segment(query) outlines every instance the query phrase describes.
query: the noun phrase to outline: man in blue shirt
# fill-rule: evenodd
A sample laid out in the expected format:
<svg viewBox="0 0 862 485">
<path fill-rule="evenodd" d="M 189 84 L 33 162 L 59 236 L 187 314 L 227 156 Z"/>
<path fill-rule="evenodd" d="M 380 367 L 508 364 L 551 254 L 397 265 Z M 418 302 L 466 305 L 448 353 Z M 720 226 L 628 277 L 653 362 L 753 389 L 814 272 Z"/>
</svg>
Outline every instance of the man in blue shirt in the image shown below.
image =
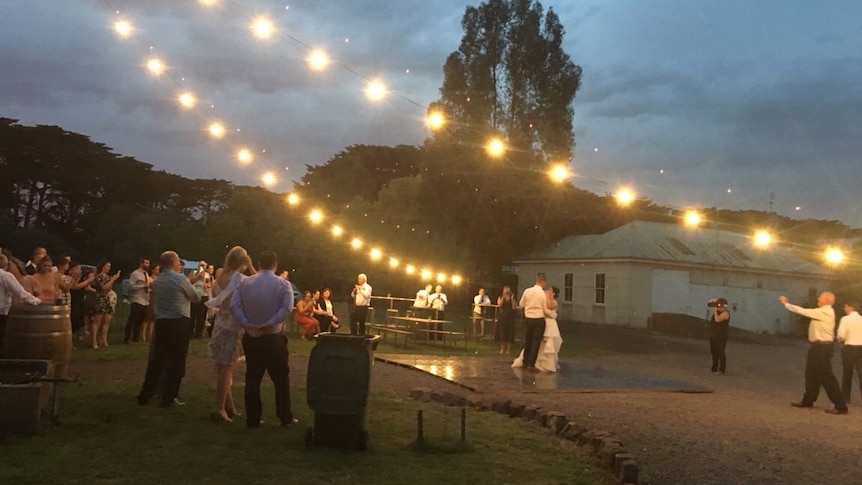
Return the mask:
<svg viewBox="0 0 862 485">
<path fill-rule="evenodd" d="M 175 251 L 164 251 L 160 257 L 161 273 L 151 284 L 155 320 L 154 331 L 144 383 L 137 399 L 139 405 L 147 404 L 156 392 L 160 390 L 162 408 L 183 404 L 176 399 L 185 370 L 191 325 L 190 312 L 191 303 L 199 301 L 203 294 L 201 286 L 195 284 L 200 276 L 194 275 L 187 278 L 183 272 L 183 262 Z"/>
<path fill-rule="evenodd" d="M 231 301 L 231 310 L 237 322 L 245 331 L 242 342 L 246 358 L 245 394 L 246 422 L 249 428 L 259 427 L 262 410 L 260 391 L 261 382 L 265 372 L 269 374 L 275 389 L 276 413 L 283 427 L 297 422 L 291 412 L 287 339 L 283 332 L 285 320 L 293 307 L 293 292 L 291 283 L 273 273 L 278 265 L 277 255 L 272 251 L 264 251 L 260 258 L 260 272 L 242 281 L 233 294 Z"/>
</svg>

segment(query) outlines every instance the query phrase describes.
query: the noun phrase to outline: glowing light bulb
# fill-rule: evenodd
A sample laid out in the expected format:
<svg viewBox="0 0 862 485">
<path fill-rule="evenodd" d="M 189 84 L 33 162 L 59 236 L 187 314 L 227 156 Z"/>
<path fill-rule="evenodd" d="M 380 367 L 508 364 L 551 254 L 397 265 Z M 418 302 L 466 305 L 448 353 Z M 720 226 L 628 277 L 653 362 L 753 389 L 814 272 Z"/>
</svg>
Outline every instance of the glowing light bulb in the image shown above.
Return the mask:
<svg viewBox="0 0 862 485">
<path fill-rule="evenodd" d="M 215 6 L 218 2 L 218 0 L 198 0 L 198 3 L 202 5 L 202 6 L 209 7 Z"/>
<path fill-rule="evenodd" d="M 363 243 L 360 238 L 353 238 L 351 242 L 351 246 L 355 249 L 359 249 L 362 247 Z"/>
<path fill-rule="evenodd" d="M 564 182 L 570 178 L 571 174 L 566 164 L 560 163 L 561 164 L 556 164 L 549 169 L 548 174 L 552 181 L 556 183 L 560 183 Z"/>
<path fill-rule="evenodd" d="M 411 275 L 415 273 L 415 267 L 412 265 L 408 265 L 410 264 L 406 265 L 405 270 L 407 274 Z"/>
<path fill-rule="evenodd" d="M 160 76 L 166 69 L 165 65 L 160 59 L 156 58 L 150 58 L 146 63 L 146 67 L 150 74 L 156 76 Z"/>
<path fill-rule="evenodd" d="M 425 120 L 426 126 L 433 131 L 435 131 L 443 127 L 446 121 L 443 113 L 437 111 L 429 113 Z"/>
<path fill-rule="evenodd" d="M 461 284 L 462 280 L 462 277 L 458 275 L 453 275 L 450 279 L 451 283 L 456 286 Z"/>
<path fill-rule="evenodd" d="M 772 242 L 772 236 L 768 231 L 764 230 L 757 230 L 754 235 L 754 242 L 755 246 L 763 248 L 769 246 Z"/>
<path fill-rule="evenodd" d="M 699 226 L 702 220 L 701 216 L 696 210 L 690 210 L 685 213 L 684 220 L 685 224 L 690 227 L 695 227 Z"/>
<path fill-rule="evenodd" d="M 505 143 L 499 138 L 495 138 L 490 140 L 486 146 L 486 151 L 489 155 L 493 157 L 497 157 L 501 156 L 505 153 L 506 149 Z"/>
<path fill-rule="evenodd" d="M 842 251 L 838 248 L 834 247 L 828 247 L 824 254 L 824 258 L 827 263 L 831 265 L 836 265 L 841 263 L 844 259 L 844 255 Z"/>
<path fill-rule="evenodd" d="M 372 260 L 378 260 L 382 257 L 382 253 L 379 249 L 375 248 L 374 248 L 370 251 L 369 255 Z"/>
<path fill-rule="evenodd" d="M 447 280 L 447 275 L 443 273 L 438 273 L 436 276 L 436 278 L 437 282 L 442 284 L 443 283 Z"/>
<path fill-rule="evenodd" d="M 398 260 L 394 258 L 390 258 L 389 261 L 389 263 L 390 267 L 395 268 L 399 266 L 399 262 Z"/>
<path fill-rule="evenodd" d="M 343 233 L 343 228 L 337 225 L 334 225 L 331 230 L 332 234 L 336 237 L 340 237 Z"/>
<path fill-rule="evenodd" d="M 373 80 L 368 83 L 365 88 L 364 92 L 367 99 L 373 102 L 381 101 L 385 98 L 388 92 L 386 86 L 382 82 L 377 80 Z"/>
<path fill-rule="evenodd" d="M 636 198 L 635 193 L 631 189 L 627 188 L 620 188 L 614 195 L 618 205 L 623 206 L 627 206 L 631 204 Z"/>
<path fill-rule="evenodd" d="M 183 108 L 188 109 L 194 108 L 197 102 L 197 100 L 193 93 L 189 92 L 183 92 L 179 94 L 177 99 L 179 103 Z"/>
<path fill-rule="evenodd" d="M 286 196 L 286 202 L 291 206 L 296 206 L 298 205 L 300 201 L 300 197 L 295 193 L 291 193 Z"/>
<path fill-rule="evenodd" d="M 271 20 L 262 16 L 254 19 L 250 27 L 251 30 L 255 37 L 264 40 L 270 38 L 275 32 L 275 27 Z"/>
<path fill-rule="evenodd" d="M 114 30 L 117 35 L 122 38 L 127 38 L 131 36 L 134 30 L 133 26 L 129 21 L 125 20 L 117 20 L 113 25 Z"/>
<path fill-rule="evenodd" d="M 270 187 L 276 184 L 277 180 L 276 176 L 273 172 L 269 171 L 264 173 L 261 177 L 261 181 L 265 186 Z"/>
<path fill-rule="evenodd" d="M 308 216 L 310 221 L 315 224 L 319 224 L 323 219 L 323 215 L 322 211 L 318 209 L 315 209 L 310 212 L 309 216 Z"/>
<path fill-rule="evenodd" d="M 245 148 L 241 148 L 237 153 L 237 158 L 241 163 L 246 164 L 251 163 L 253 156 L 250 150 Z"/>
<path fill-rule="evenodd" d="M 223 138 L 226 133 L 225 127 L 219 122 L 213 122 L 208 126 L 208 131 L 211 137 L 215 139 L 219 139 Z"/>
<path fill-rule="evenodd" d="M 316 49 L 312 51 L 307 59 L 308 64 L 311 69 L 315 71 L 321 71 L 327 68 L 330 64 L 331 60 L 324 50 Z"/>
<path fill-rule="evenodd" d="M 431 271 L 427 269 L 423 269 L 421 272 L 421 277 L 425 280 L 430 280 L 432 276 L 432 272 Z"/>
</svg>

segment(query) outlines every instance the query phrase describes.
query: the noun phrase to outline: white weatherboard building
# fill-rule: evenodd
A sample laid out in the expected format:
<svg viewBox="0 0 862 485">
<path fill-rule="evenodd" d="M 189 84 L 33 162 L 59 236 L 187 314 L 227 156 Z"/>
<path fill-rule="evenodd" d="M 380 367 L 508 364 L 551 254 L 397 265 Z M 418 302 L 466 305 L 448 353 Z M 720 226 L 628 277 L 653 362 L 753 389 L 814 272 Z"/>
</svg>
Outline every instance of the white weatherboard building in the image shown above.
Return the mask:
<svg viewBox="0 0 862 485">
<path fill-rule="evenodd" d="M 792 333 L 795 319 L 776 299 L 783 294 L 796 304 L 809 304 L 819 292 L 829 290 L 835 278 L 830 270 L 805 260 L 778 244 L 762 249 L 754 247 L 750 237 L 742 234 L 706 228 L 695 229 L 669 224 L 635 221 L 600 235 L 569 236 L 545 249 L 516 260 L 521 287 L 528 287 L 537 273 L 546 273 L 549 284 L 560 288 L 560 319 L 647 328 L 654 313 L 681 314 L 702 318 L 707 318 L 707 301 L 711 298 L 726 297 L 732 312 L 731 326 L 758 333 Z"/>
</svg>

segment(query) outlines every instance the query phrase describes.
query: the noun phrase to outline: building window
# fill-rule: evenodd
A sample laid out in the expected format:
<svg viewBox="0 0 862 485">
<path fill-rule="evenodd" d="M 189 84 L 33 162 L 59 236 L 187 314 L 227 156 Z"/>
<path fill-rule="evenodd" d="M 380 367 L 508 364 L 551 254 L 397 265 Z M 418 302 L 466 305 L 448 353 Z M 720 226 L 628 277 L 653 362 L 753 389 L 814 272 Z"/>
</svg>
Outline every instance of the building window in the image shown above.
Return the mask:
<svg viewBox="0 0 862 485">
<path fill-rule="evenodd" d="M 565 273 L 564 278 L 564 289 L 563 302 L 573 302 L 573 273 Z"/>
<path fill-rule="evenodd" d="M 605 298 L 606 282 L 605 273 L 595 273 L 595 294 L 594 303 L 603 305 L 605 302 Z"/>
</svg>

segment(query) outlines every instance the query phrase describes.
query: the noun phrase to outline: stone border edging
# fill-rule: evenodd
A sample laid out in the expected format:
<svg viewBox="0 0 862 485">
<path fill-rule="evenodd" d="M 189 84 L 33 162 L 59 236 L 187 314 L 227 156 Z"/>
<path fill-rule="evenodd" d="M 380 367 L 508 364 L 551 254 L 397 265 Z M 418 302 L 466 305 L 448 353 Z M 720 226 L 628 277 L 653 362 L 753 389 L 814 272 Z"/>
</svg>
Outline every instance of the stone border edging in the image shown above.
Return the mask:
<svg viewBox="0 0 862 485">
<path fill-rule="evenodd" d="M 600 466 L 614 476 L 619 485 L 638 485 L 639 475 L 639 467 L 632 453 L 616 438 L 606 431 L 597 429 L 589 430 L 573 421 L 569 421 L 563 413 L 538 407 L 515 403 L 510 400 L 496 401 L 489 404 L 477 396 L 471 395 L 466 397 L 449 391 L 440 392 L 424 387 L 415 387 L 410 390 L 410 398 L 424 402 L 436 401 L 448 406 L 459 407 L 468 407 L 481 411 L 491 410 L 515 418 L 520 418 L 538 423 L 560 437 L 571 441 L 580 447 L 588 447 L 597 459 Z"/>
</svg>

